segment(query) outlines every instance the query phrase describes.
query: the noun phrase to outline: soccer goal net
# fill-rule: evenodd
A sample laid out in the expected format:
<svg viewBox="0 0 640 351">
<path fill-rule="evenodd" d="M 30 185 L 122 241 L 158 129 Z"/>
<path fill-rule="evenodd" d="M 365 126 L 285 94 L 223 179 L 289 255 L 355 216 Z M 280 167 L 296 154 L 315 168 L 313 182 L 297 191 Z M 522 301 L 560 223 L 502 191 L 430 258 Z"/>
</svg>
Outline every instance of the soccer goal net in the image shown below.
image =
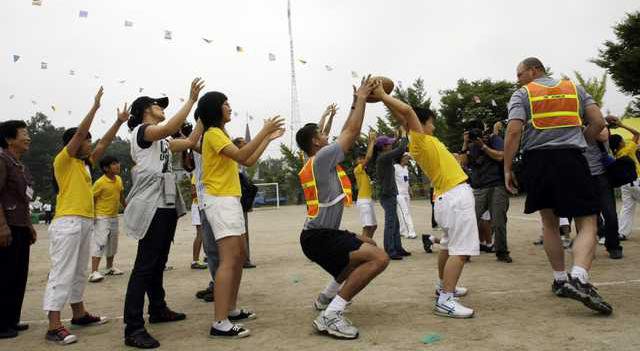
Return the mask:
<svg viewBox="0 0 640 351">
<path fill-rule="evenodd" d="M 258 189 L 256 197 L 254 201 L 254 208 L 274 208 L 278 209 L 282 203 L 286 203 L 286 199 L 281 198 L 280 191 L 278 183 L 261 183 L 255 185 Z"/>
</svg>

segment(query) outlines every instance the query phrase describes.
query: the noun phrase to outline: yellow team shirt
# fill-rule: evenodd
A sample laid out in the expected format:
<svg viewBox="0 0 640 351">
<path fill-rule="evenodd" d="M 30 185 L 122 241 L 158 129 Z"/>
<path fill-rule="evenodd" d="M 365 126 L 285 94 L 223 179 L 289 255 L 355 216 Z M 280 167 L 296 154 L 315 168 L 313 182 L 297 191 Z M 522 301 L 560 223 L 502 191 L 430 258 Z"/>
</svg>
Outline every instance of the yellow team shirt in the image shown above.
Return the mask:
<svg viewBox="0 0 640 351">
<path fill-rule="evenodd" d="M 372 197 L 371 181 L 362 164 L 358 164 L 354 169 L 354 173 L 356 181 L 358 188 L 358 199 L 371 199 Z"/>
<path fill-rule="evenodd" d="M 236 161 L 219 153 L 226 147 L 232 143 L 229 137 L 219 128 L 212 127 L 205 132 L 202 150 L 203 166 L 202 181 L 205 187 L 206 193 L 213 196 L 241 196 L 241 187 L 239 177 L 238 165 Z"/>
<path fill-rule="evenodd" d="M 195 192 L 192 192 L 192 204 L 198 204 L 198 200 L 197 195 Z M 191 178 L 191 183 L 192 187 L 195 187 L 196 185 L 196 180 L 194 175 L 192 175 Z"/>
<path fill-rule="evenodd" d="M 411 155 L 416 161 L 431 181 L 434 188 L 434 196 L 438 196 L 450 190 L 459 184 L 467 180 L 468 176 L 464 172 L 456 159 L 446 146 L 435 137 L 429 135 L 411 131 L 409 134 L 409 150 Z"/>
<path fill-rule="evenodd" d="M 93 191 L 95 211 L 96 217 L 117 217 L 120 205 L 120 200 L 122 192 L 124 189 L 121 177 L 116 175 L 114 180 L 112 180 L 105 175 L 103 175 L 93 184 Z"/>
<path fill-rule="evenodd" d="M 627 156 L 631 158 L 634 162 L 636 167 L 636 171 L 639 176 L 640 176 L 640 164 L 637 158 L 636 153 L 638 146 L 639 145 L 632 140 L 625 140 L 625 146 L 616 153 L 615 158 L 619 158 L 623 156 Z"/>
<path fill-rule="evenodd" d="M 62 150 L 55 158 L 53 164 L 55 179 L 58 185 L 59 189 L 56 199 L 56 209 L 54 218 L 65 216 L 80 216 L 90 218 L 94 218 L 94 205 L 92 193 L 92 183 L 89 168 L 84 161 L 71 156 L 65 146 Z"/>
</svg>

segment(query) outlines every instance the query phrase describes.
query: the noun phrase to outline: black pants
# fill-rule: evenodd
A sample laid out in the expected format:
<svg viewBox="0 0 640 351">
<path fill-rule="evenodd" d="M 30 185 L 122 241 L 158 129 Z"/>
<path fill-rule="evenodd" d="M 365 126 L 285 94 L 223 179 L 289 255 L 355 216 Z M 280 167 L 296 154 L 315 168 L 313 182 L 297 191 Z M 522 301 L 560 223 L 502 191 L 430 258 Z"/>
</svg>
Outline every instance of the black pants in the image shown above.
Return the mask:
<svg viewBox="0 0 640 351">
<path fill-rule="evenodd" d="M 435 206 L 434 197 L 434 188 L 431 188 L 430 193 L 431 212 L 431 227 L 433 228 L 437 228 L 438 226 L 437 221 L 436 223 L 435 217 L 434 204 Z"/>
<path fill-rule="evenodd" d="M 0 282 L 2 282 L 0 289 L 0 330 L 5 330 L 9 328 L 14 328 L 20 320 L 21 310 L 25 292 L 28 275 L 31 233 L 28 227 L 22 227 L 10 226 L 12 238 L 12 243 L 7 247 L 0 248 Z"/>
<path fill-rule="evenodd" d="M 618 234 L 618 219 L 616 211 L 616 205 L 614 191 L 605 173 L 601 175 L 593 176 L 594 183 L 596 187 L 602 210 L 601 214 L 602 218 L 598 215 L 598 236 L 605 236 L 605 246 L 609 252 L 611 250 L 621 249 Z"/>
<path fill-rule="evenodd" d="M 177 221 L 177 214 L 175 209 L 158 208 L 154 216 L 150 226 L 144 238 L 139 241 L 136 259 L 129 281 L 125 299 L 124 310 L 125 336 L 144 327 L 143 313 L 144 309 L 145 292 L 149 300 L 148 311 L 150 315 L 162 312 L 166 308 L 165 293 L 163 286 L 163 274 L 175 232 Z"/>
</svg>

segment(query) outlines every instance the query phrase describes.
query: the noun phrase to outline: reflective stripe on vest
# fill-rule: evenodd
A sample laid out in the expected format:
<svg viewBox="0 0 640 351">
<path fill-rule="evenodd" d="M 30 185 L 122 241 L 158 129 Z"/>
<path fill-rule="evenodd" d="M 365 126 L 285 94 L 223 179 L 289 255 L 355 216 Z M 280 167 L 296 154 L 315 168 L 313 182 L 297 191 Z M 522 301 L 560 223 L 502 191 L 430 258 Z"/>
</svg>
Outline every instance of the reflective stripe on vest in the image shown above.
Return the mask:
<svg viewBox="0 0 640 351">
<path fill-rule="evenodd" d="M 576 87 L 570 80 L 561 80 L 557 85 L 550 87 L 533 82 L 526 85 L 525 88 L 528 93 L 532 119 L 531 117 L 532 125 L 537 129 L 551 129 L 571 127 L 578 127 L 582 125 L 580 114 L 580 106 Z"/>
<path fill-rule="evenodd" d="M 302 169 L 298 174 L 303 191 L 307 208 L 307 216 L 310 218 L 316 218 L 321 207 L 329 207 L 334 205 L 341 201 L 344 201 L 346 206 L 350 206 L 352 203 L 352 196 L 351 183 L 346 173 L 342 167 L 338 165 L 336 169 L 341 185 L 343 193 L 334 199 L 326 203 L 319 203 L 317 185 L 313 169 L 313 162 L 314 158 L 310 158 L 305 164 Z"/>
</svg>

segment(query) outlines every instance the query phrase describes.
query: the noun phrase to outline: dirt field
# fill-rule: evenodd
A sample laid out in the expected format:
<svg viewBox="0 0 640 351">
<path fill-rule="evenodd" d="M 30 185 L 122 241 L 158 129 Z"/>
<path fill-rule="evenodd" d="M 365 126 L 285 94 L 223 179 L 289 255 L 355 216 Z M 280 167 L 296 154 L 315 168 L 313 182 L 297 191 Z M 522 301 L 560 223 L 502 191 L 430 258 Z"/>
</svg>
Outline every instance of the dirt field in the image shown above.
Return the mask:
<svg viewBox="0 0 640 351">
<path fill-rule="evenodd" d="M 221 340 L 207 338 L 213 315 L 213 305 L 194 298 L 195 291 L 205 287 L 209 279 L 208 271 L 189 269 L 193 231 L 188 217 L 181 218 L 168 264 L 176 268 L 164 275 L 169 306 L 188 315 L 186 322 L 148 326 L 150 333 L 160 340 L 163 350 L 500 350 L 640 350 L 640 233 L 624 244 L 625 259 L 617 261 L 609 260 L 603 247 L 599 246 L 592 276 L 600 291 L 615 308 L 612 317 L 600 317 L 575 301 L 554 297 L 550 291 L 551 273 L 542 249 L 531 244 L 540 232 L 537 216 L 522 215 L 522 200 L 514 199 L 511 205 L 509 228 L 509 242 L 514 264 L 497 263 L 493 255 L 486 254 L 472 260 L 463 273 L 462 284 L 471 290 L 463 302 L 476 310 L 476 317 L 470 320 L 456 320 L 433 316 L 432 312 L 434 283 L 436 278 L 436 255 L 423 253 L 420 240 L 403 239 L 405 247 L 414 254 L 406 260 L 392 262 L 385 272 L 356 298 L 348 313 L 349 317 L 360 330 L 360 338 L 354 341 L 335 340 L 315 333 L 310 323 L 316 315 L 310 303 L 330 277 L 305 258 L 300 250 L 298 238 L 303 216 L 303 207 L 284 207 L 279 210 L 258 210 L 250 215 L 252 256 L 258 268 L 245 271 L 240 295 L 241 305 L 255 310 L 259 319 L 244 324 L 253 331 L 250 337 L 238 340 Z M 111 321 L 103 326 L 75 330 L 80 342 L 63 348 L 67 350 L 124 350 L 122 317 L 124 295 L 136 248 L 134 241 L 122 235 L 116 265 L 128 273 L 119 277 L 110 277 L 99 284 L 88 283 L 84 298 L 89 310 L 109 317 Z M 32 248 L 30 273 L 22 319 L 30 322 L 31 328 L 15 339 L 0 341 L 0 350 L 43 350 L 55 346 L 45 343 L 46 317 L 40 308 L 49 266 L 46 226 L 39 225 L 39 242 Z M 418 233 L 429 232 L 430 209 L 426 201 L 414 201 L 412 207 Z M 343 227 L 354 230 L 359 228 L 357 209 L 351 208 L 345 211 Z M 443 339 L 431 345 L 422 344 L 423 335 L 438 333 Z M 374 239 L 382 243 L 382 231 L 378 230 Z M 383 219 L 381 206 L 377 206 L 378 219 Z M 68 307 L 63 318 L 71 318 Z"/>
</svg>

